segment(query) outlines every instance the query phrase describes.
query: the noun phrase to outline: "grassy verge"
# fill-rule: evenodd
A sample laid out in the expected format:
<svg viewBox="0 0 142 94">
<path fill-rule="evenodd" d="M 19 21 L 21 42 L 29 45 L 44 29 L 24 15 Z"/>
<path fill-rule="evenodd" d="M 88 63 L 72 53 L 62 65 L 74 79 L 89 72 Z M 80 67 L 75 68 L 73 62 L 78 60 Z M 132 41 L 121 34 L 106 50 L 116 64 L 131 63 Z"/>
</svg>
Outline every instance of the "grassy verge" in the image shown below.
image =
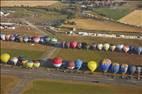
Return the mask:
<svg viewBox="0 0 142 94">
<path fill-rule="evenodd" d="M 11 89 L 11 88 L 15 86 L 19 80 L 19 78 L 12 76 L 1 75 L 0 84 L 0 86 L 1 94 L 9 94 L 9 93 Z"/>
<path fill-rule="evenodd" d="M 104 85 L 100 84 L 96 85 L 90 84 L 86 84 L 79 82 L 75 82 L 69 81 L 71 82 L 63 81 L 57 81 L 41 80 L 36 80 L 32 82 L 32 87 L 28 89 L 28 90 L 23 93 L 26 94 L 126 94 L 124 93 L 129 92 L 129 94 L 140 94 L 140 93 L 142 90 L 138 87 L 127 86 L 126 88 L 126 86 L 114 85 Z"/>
</svg>

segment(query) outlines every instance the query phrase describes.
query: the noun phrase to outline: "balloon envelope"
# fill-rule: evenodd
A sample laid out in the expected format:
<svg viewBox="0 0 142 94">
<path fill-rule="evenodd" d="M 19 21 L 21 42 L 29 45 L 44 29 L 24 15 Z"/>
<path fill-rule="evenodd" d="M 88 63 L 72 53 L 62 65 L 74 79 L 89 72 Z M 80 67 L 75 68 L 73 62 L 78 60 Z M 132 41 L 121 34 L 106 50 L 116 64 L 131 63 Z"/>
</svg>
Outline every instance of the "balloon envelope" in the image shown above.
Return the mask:
<svg viewBox="0 0 142 94">
<path fill-rule="evenodd" d="M 103 45 L 105 51 L 108 51 L 110 47 L 110 44 L 106 43 Z"/>
<path fill-rule="evenodd" d="M 111 61 L 110 59 L 104 59 L 102 62 L 101 67 L 100 65 L 100 69 L 104 72 L 107 72 L 110 67 L 112 62 Z"/>
<path fill-rule="evenodd" d="M 77 70 L 78 68 L 78 70 L 82 67 L 83 61 L 79 59 L 78 58 L 75 62 L 75 66 Z"/>
<path fill-rule="evenodd" d="M 130 49 L 129 46 L 124 46 L 123 49 L 123 50 L 126 54 Z"/>
<path fill-rule="evenodd" d="M 110 50 L 113 51 L 117 48 L 115 47 L 117 46 L 113 45 L 111 47 L 110 45 Z"/>
<path fill-rule="evenodd" d="M 136 71 L 136 66 L 132 65 L 130 66 L 129 66 L 128 70 L 131 75 L 135 73 Z"/>
<path fill-rule="evenodd" d="M 35 68 L 39 68 L 40 66 L 40 62 L 38 61 L 34 61 L 33 66 Z"/>
<path fill-rule="evenodd" d="M 118 44 L 117 46 L 117 50 L 122 51 L 122 50 L 124 46 L 123 44 Z"/>
<path fill-rule="evenodd" d="M 123 73 L 127 73 L 128 68 L 128 64 L 122 64 L 120 68 L 120 72 Z"/>
<path fill-rule="evenodd" d="M 10 59 L 10 63 L 14 65 L 16 65 L 18 62 L 18 58 L 16 57 L 14 57 Z"/>
<path fill-rule="evenodd" d="M 52 62 L 55 68 L 56 66 L 57 68 L 61 66 L 62 64 L 62 58 L 58 57 L 57 57 L 55 58 L 54 58 Z"/>
<path fill-rule="evenodd" d="M 114 73 L 118 73 L 119 71 L 120 65 L 117 63 L 113 63 L 111 68 L 111 72 Z"/>
<path fill-rule="evenodd" d="M 98 44 L 97 46 L 98 50 L 102 50 L 103 46 L 103 44 Z"/>
<path fill-rule="evenodd" d="M 33 40 L 35 43 L 39 43 L 40 41 L 40 37 L 36 36 L 34 38 L 33 36 Z"/>
<path fill-rule="evenodd" d="M 1 62 L 6 63 L 9 61 L 10 57 L 11 56 L 7 53 L 3 53 L 5 54 L 1 54 L 0 58 Z"/>
<path fill-rule="evenodd" d="M 77 46 L 77 42 L 76 41 L 72 41 L 71 43 L 70 41 L 70 47 L 72 48 L 76 48 Z"/>
<path fill-rule="evenodd" d="M 89 61 L 87 65 L 88 69 L 92 72 L 94 72 L 97 68 L 97 63 L 94 61 Z"/>
<path fill-rule="evenodd" d="M 26 63 L 26 67 L 29 68 L 33 68 L 33 62 L 32 61 L 29 61 Z"/>
<path fill-rule="evenodd" d="M 74 69 L 75 68 L 75 64 L 74 61 L 69 61 L 68 64 L 67 68 L 70 69 Z"/>
</svg>

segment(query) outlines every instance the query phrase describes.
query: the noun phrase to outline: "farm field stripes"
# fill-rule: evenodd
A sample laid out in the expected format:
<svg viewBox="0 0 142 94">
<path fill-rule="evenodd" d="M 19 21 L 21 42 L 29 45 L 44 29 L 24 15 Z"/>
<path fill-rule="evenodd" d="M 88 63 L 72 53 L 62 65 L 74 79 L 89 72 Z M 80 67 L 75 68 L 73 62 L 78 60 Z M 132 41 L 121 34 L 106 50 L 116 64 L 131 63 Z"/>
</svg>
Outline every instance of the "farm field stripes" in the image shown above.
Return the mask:
<svg viewBox="0 0 142 94">
<path fill-rule="evenodd" d="M 48 0 L 42 1 L 27 1 L 29 0 L 22 1 L 18 0 L 20 1 L 11 0 L 7 1 L 3 0 L 1 2 L 1 7 L 8 7 L 21 6 L 27 6 L 31 7 L 44 6 L 48 6 L 56 3 L 59 1 L 46 1 Z"/>
</svg>

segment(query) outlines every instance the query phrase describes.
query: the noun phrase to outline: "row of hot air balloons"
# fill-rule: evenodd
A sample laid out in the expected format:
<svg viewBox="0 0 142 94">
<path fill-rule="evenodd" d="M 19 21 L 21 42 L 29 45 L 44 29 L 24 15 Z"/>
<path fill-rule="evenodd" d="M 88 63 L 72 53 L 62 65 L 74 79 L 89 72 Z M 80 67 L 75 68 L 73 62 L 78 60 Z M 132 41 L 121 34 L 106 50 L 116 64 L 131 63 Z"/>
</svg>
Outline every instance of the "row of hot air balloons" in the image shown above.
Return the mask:
<svg viewBox="0 0 142 94">
<path fill-rule="evenodd" d="M 78 70 L 85 68 L 89 69 L 92 72 L 96 71 L 97 69 L 105 73 L 108 72 L 115 74 L 120 73 L 123 75 L 125 75 L 127 73 L 131 75 L 132 75 L 137 72 L 140 76 L 142 72 L 142 66 L 138 66 L 125 64 L 113 63 L 112 62 L 110 59 L 103 59 L 100 64 L 93 60 L 89 61 L 86 63 L 84 63 L 84 61 L 80 59 L 78 59 L 74 61 L 66 61 L 59 57 L 54 57 L 56 58 L 52 59 L 51 64 L 56 68 L 65 68 L 71 70 L 75 69 Z M 12 57 L 7 53 L 3 53 L 5 54 L 1 54 L 0 59 L 1 62 L 10 64 L 15 65 L 19 65 L 19 66 L 21 65 L 26 68 L 39 68 L 40 66 L 40 61 L 36 60 L 27 60 L 20 56 L 18 57 Z"/>
<path fill-rule="evenodd" d="M 27 43 L 28 42 L 36 43 L 45 44 L 57 44 L 58 40 L 56 38 L 47 36 L 28 36 L 26 35 L 22 36 L 18 34 L 10 34 L 12 35 L 8 34 L 7 35 L 5 34 L 0 33 L 0 39 L 4 41 L 10 41 L 23 42 Z"/>
<path fill-rule="evenodd" d="M 10 54 L 6 53 L 2 53 L 4 54 L 1 54 L 0 59 L 1 62 L 7 64 L 13 65 L 22 66 L 26 68 L 39 68 L 40 66 L 40 62 L 37 60 L 28 60 L 21 56 L 17 57 L 11 57 Z"/>
<path fill-rule="evenodd" d="M 112 51 L 116 51 L 128 53 L 132 53 L 140 55 L 142 54 L 142 47 L 131 46 L 122 44 L 112 45 L 114 44 L 104 43 L 105 44 L 100 43 L 98 44 L 94 43 L 90 45 L 84 42 L 70 41 L 66 41 L 60 42 L 55 38 L 54 38 L 47 36 L 21 36 L 17 34 L 11 34 L 13 35 L 7 34 L 9 35 L 3 34 L 1 33 L 0 35 L 0 39 L 4 41 L 7 40 L 5 41 L 10 41 L 25 42 L 25 43 L 29 42 L 36 43 L 45 44 L 49 45 L 50 44 L 54 46 L 57 46 L 63 48 L 71 48 L 86 49 L 97 50 L 102 51 L 100 50 L 109 51 L 107 50 Z"/>
</svg>

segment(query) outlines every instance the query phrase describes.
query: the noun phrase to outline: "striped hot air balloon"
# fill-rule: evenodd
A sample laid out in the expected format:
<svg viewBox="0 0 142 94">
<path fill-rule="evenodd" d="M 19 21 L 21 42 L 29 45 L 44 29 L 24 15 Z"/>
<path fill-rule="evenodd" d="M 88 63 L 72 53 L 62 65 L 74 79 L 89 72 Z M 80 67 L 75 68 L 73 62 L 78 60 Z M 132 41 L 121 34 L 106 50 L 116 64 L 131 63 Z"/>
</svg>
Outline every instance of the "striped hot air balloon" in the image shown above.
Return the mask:
<svg viewBox="0 0 142 94">
<path fill-rule="evenodd" d="M 57 68 L 61 67 L 62 63 L 62 58 L 58 57 L 57 57 L 55 58 L 54 58 L 52 62 L 53 66 Z"/>
<path fill-rule="evenodd" d="M 101 71 L 106 72 L 108 71 L 110 67 L 112 62 L 111 61 L 110 59 L 104 59 L 102 62 L 100 67 Z"/>
<path fill-rule="evenodd" d="M 113 63 L 111 67 L 111 72 L 115 74 L 119 72 L 120 65 L 117 63 Z"/>
</svg>

